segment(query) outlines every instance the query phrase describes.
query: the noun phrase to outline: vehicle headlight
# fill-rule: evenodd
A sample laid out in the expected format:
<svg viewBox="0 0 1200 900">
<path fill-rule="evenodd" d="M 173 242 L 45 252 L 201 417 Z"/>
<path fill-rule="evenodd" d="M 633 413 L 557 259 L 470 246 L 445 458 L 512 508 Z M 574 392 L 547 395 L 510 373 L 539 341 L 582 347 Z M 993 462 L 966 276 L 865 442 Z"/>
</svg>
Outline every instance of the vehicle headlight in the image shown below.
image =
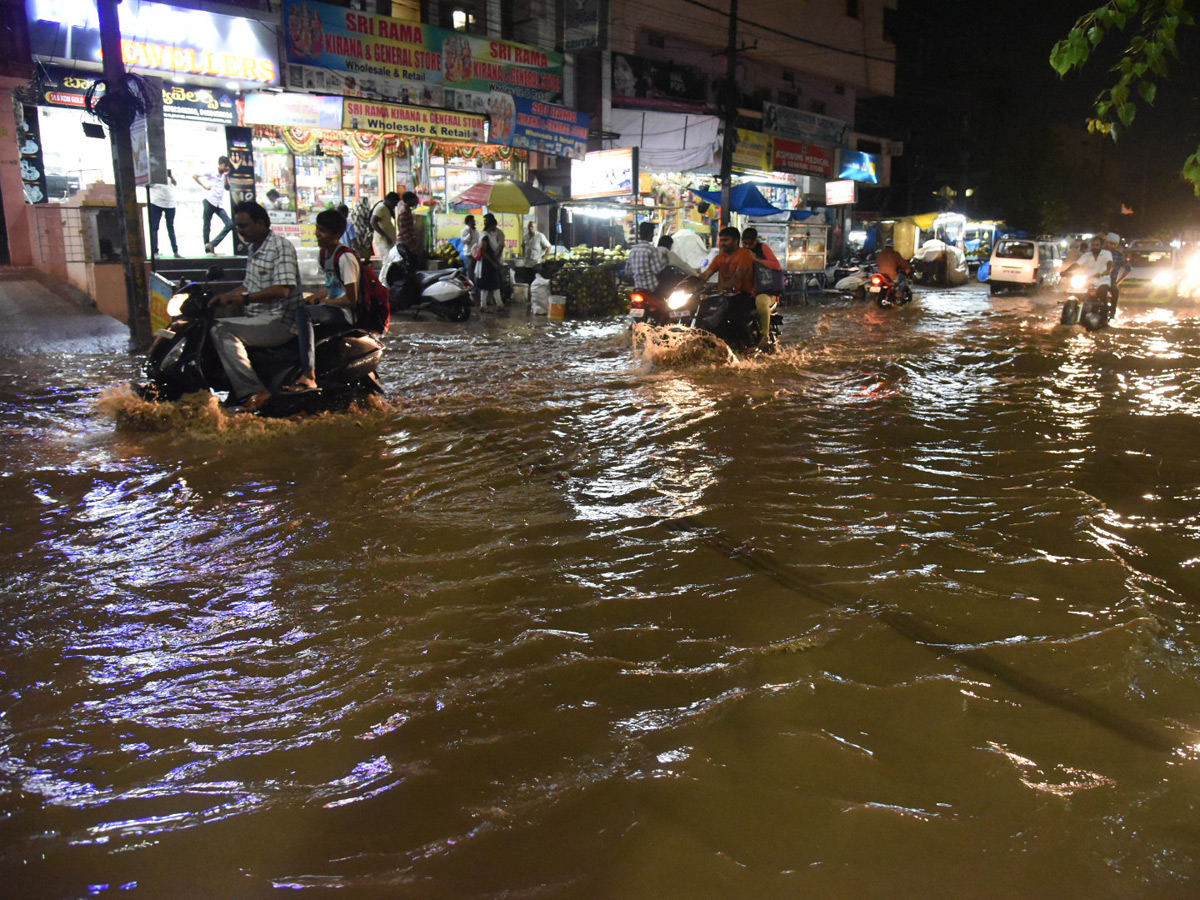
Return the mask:
<svg viewBox="0 0 1200 900">
<path fill-rule="evenodd" d="M 1072 290 L 1079 291 L 1086 290 L 1088 283 L 1088 276 L 1085 274 L 1075 274 L 1070 277 L 1069 285 Z"/>
<path fill-rule="evenodd" d="M 1189 258 L 1186 264 L 1187 271 L 1190 276 L 1194 278 L 1200 278 L 1200 253 L 1196 253 Z"/>
<path fill-rule="evenodd" d="M 1151 281 L 1153 285 L 1160 287 L 1165 287 L 1170 285 L 1174 279 L 1170 272 L 1163 271 L 1155 274 Z"/>
<path fill-rule="evenodd" d="M 677 310 L 687 305 L 692 296 L 692 293 L 684 290 L 675 290 L 667 299 L 667 304 L 670 309 Z"/>
<path fill-rule="evenodd" d="M 170 318 L 175 318 L 180 316 L 182 312 L 183 306 L 191 297 L 187 292 L 174 294 L 169 300 L 167 306 L 167 313 Z"/>
</svg>

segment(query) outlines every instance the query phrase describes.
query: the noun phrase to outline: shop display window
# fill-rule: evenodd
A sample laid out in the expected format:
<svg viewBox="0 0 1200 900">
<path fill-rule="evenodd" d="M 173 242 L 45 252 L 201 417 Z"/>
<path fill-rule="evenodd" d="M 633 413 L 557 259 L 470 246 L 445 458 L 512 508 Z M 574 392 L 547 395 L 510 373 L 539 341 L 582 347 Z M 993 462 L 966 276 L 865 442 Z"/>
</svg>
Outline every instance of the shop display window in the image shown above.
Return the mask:
<svg viewBox="0 0 1200 900">
<path fill-rule="evenodd" d="M 335 207 L 343 202 L 342 181 L 342 160 L 339 156 L 295 156 L 295 194 L 297 211 L 301 214 L 319 212 L 326 208 Z"/>
<path fill-rule="evenodd" d="M 347 147 L 342 155 L 343 171 L 343 185 L 344 189 L 343 202 L 352 208 L 364 199 L 373 204 L 381 199 L 380 186 L 380 163 L 378 158 L 371 161 L 362 161 L 351 148 Z"/>
<path fill-rule="evenodd" d="M 113 171 L 111 149 L 106 130 L 104 140 L 85 137 L 83 123 L 96 121 L 91 115 L 81 110 L 60 108 L 40 108 L 38 112 L 42 146 L 42 156 L 47 182 L 47 198 L 52 201 L 65 201 L 94 182 L 115 183 Z"/>
</svg>

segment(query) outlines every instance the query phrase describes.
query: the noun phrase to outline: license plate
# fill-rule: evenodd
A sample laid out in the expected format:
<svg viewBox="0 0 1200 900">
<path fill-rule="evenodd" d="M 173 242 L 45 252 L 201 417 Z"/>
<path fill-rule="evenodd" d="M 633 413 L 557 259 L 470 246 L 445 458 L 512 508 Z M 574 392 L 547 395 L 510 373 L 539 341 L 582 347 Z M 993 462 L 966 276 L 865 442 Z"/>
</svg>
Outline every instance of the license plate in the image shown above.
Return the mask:
<svg viewBox="0 0 1200 900">
<path fill-rule="evenodd" d="M 680 319 L 685 318 L 688 314 L 683 311 L 672 311 L 670 314 L 670 318 L 675 319 Z"/>
<path fill-rule="evenodd" d="M 631 309 L 631 316 L 634 318 L 640 318 L 644 316 L 646 310 L 639 308 Z"/>
<path fill-rule="evenodd" d="M 881 293 L 881 288 L 876 286 L 872 286 L 867 290 L 871 293 Z"/>
</svg>

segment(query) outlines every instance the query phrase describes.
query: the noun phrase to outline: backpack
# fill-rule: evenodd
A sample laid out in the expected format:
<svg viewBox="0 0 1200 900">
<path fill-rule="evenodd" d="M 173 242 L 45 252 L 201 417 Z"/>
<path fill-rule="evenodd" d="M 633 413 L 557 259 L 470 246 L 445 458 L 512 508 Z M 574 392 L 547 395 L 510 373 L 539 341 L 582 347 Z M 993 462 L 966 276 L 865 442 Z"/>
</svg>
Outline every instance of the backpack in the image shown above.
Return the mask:
<svg viewBox="0 0 1200 900">
<path fill-rule="evenodd" d="M 371 262 L 360 258 L 359 267 L 358 300 L 354 310 L 356 325 L 364 330 L 378 334 L 386 333 L 390 324 L 390 303 L 388 290 L 379 279 Z M 343 253 L 353 252 L 343 245 L 334 250 L 333 264 L 334 272 L 338 271 L 338 263 Z"/>
</svg>

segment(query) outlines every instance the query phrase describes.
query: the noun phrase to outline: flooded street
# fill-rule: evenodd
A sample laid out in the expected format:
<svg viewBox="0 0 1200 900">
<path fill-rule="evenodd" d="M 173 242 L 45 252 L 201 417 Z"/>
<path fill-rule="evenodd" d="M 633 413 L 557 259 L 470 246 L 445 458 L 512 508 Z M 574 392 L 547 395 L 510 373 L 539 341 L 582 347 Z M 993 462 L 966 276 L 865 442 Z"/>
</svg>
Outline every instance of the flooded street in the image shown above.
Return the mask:
<svg viewBox="0 0 1200 900">
<path fill-rule="evenodd" d="M 100 337 L 0 358 L 0 427 L 4 431 L 0 735 L 0 881 L 11 898 L 261 898 L 292 888 L 312 897 L 765 900 L 769 898 L 1194 898 L 1200 876 L 1200 543 L 1200 310 L 1126 307 L 1107 333 L 1059 328 L 1057 296 L 992 298 L 975 286 L 919 294 L 912 308 L 883 311 L 852 303 L 785 308 L 783 354 L 735 366 L 707 357 L 633 361 L 625 320 L 557 323 L 516 313 L 466 323 L 395 320 L 380 374 L 393 406 L 359 415 L 263 424 L 196 406 L 158 422 L 113 388 L 136 374 L 138 361 Z"/>
</svg>

